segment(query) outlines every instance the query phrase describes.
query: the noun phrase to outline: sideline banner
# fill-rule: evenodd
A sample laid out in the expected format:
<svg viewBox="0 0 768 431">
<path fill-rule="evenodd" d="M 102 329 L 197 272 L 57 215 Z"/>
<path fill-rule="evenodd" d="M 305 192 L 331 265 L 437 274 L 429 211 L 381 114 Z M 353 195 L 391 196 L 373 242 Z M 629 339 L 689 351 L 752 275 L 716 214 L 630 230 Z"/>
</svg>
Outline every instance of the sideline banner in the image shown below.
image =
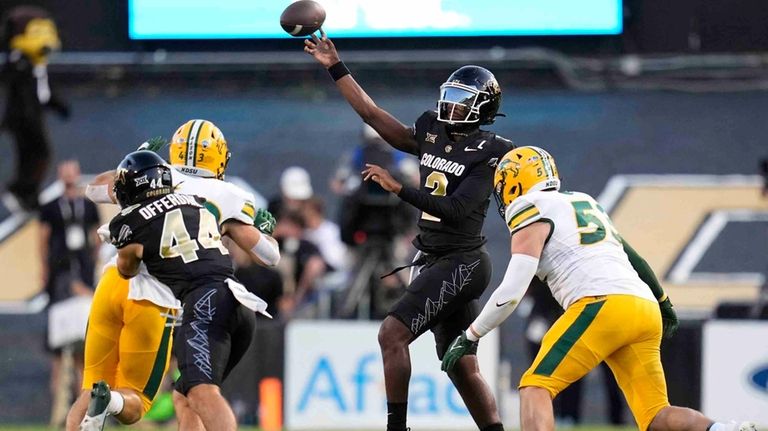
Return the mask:
<svg viewBox="0 0 768 431">
<path fill-rule="evenodd" d="M 716 420 L 750 420 L 764 426 L 768 425 L 768 321 L 724 320 L 705 323 L 703 337 L 702 405 L 704 414 Z"/>
<path fill-rule="evenodd" d="M 311 429 L 315 430 L 330 429 L 383 429 L 386 425 L 386 402 L 382 363 L 377 338 L 379 322 L 339 321 L 298 321 L 290 323 L 286 331 L 285 422 L 289 430 Z M 456 390 L 445 373 L 440 370 L 440 363 L 437 358 L 432 333 L 426 333 L 411 345 L 412 376 L 410 384 L 408 424 L 416 429 L 472 429 L 476 427 Z M 478 355 L 482 374 L 495 391 L 499 357 L 498 331 L 494 330 L 481 340 Z"/>
</svg>

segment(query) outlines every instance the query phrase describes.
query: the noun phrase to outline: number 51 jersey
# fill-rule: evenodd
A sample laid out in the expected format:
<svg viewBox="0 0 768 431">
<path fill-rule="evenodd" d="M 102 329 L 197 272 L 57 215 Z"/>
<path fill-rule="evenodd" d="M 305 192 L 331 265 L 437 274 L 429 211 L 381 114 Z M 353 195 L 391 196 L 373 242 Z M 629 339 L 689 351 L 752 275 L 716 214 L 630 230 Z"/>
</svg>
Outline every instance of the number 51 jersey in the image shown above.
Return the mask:
<svg viewBox="0 0 768 431">
<path fill-rule="evenodd" d="M 205 199 L 193 196 L 172 193 L 159 198 L 142 202 L 124 209 L 111 221 L 109 226 L 112 243 L 119 249 L 133 243 L 143 244 L 143 261 L 149 273 L 170 288 L 176 298 L 181 299 L 190 290 L 200 286 L 215 283 L 224 283 L 227 279 L 234 278 L 232 263 L 227 250 L 223 245 L 215 216 L 204 206 Z"/>
<path fill-rule="evenodd" d="M 577 192 L 538 191 L 526 194 L 517 198 L 507 207 L 505 220 L 511 234 L 538 221 L 550 223 L 552 230 L 543 250 L 536 275 L 548 284 L 554 297 L 564 309 L 580 298 L 613 294 L 631 295 L 656 301 L 649 287 L 639 278 L 623 248 L 623 242 L 608 216 L 597 202 L 588 194 Z"/>
</svg>

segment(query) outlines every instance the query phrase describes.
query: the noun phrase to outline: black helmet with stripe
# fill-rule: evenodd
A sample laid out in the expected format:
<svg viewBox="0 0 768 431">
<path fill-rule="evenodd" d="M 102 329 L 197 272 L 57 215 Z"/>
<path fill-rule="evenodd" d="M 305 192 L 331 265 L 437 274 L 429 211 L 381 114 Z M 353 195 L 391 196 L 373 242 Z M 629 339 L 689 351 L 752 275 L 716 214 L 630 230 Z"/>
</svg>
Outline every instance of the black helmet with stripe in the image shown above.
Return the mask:
<svg viewBox="0 0 768 431">
<path fill-rule="evenodd" d="M 131 152 L 123 159 L 117 167 L 113 190 L 119 204 L 124 208 L 141 202 L 148 199 L 170 194 L 173 190 L 172 186 L 171 169 L 162 158 L 152 151 L 142 151 Z"/>
</svg>

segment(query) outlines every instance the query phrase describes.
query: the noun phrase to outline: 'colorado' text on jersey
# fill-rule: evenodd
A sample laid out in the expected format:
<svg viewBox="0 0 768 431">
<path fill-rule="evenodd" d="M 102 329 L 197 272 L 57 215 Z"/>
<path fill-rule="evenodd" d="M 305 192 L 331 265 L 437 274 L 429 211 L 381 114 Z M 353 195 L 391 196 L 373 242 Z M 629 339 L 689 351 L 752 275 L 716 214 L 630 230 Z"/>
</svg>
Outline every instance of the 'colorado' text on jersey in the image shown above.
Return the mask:
<svg viewBox="0 0 768 431">
<path fill-rule="evenodd" d="M 419 223 L 420 233 L 414 241 L 414 246 L 423 252 L 441 254 L 451 251 L 464 251 L 474 249 L 484 244 L 485 240 L 481 232 L 493 186 L 493 177 L 497 161 L 513 147 L 512 142 L 489 132 L 478 129 L 459 141 L 451 141 L 445 123 L 438 121 L 436 112 L 428 111 L 421 115 L 414 125 L 414 137 L 417 143 L 420 168 L 420 191 L 404 186 L 399 196 L 422 211 Z"/>
<path fill-rule="evenodd" d="M 133 243 L 143 244 L 143 260 L 149 273 L 170 288 L 176 298 L 181 299 L 189 291 L 197 287 L 218 282 L 224 283 L 228 278 L 234 278 L 233 267 L 226 248 L 222 245 L 221 237 L 215 216 L 206 208 L 204 199 L 188 195 L 170 194 L 159 198 L 145 201 L 122 210 L 111 222 L 109 228 L 113 243 L 118 249 Z"/>
</svg>

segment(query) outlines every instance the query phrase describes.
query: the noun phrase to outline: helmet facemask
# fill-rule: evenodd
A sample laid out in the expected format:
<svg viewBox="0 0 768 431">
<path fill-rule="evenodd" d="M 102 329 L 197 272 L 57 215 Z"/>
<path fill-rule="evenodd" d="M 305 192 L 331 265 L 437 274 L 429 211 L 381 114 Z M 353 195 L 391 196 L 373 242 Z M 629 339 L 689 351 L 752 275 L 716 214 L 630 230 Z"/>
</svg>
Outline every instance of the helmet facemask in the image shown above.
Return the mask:
<svg viewBox="0 0 768 431">
<path fill-rule="evenodd" d="M 496 178 L 493 195 L 496 202 L 499 213 L 503 220 L 505 219 L 507 206 L 516 198 L 522 194 L 522 187 L 520 183 L 514 181 L 508 174 L 511 172 L 502 167 L 496 174 Z M 513 196 L 509 202 L 505 202 L 504 195 Z"/>
<path fill-rule="evenodd" d="M 438 102 L 438 120 L 450 124 L 457 124 L 478 123 L 480 120 L 480 108 L 489 101 L 489 94 L 471 86 L 455 82 L 446 82 L 441 87 L 440 98 Z"/>
</svg>

